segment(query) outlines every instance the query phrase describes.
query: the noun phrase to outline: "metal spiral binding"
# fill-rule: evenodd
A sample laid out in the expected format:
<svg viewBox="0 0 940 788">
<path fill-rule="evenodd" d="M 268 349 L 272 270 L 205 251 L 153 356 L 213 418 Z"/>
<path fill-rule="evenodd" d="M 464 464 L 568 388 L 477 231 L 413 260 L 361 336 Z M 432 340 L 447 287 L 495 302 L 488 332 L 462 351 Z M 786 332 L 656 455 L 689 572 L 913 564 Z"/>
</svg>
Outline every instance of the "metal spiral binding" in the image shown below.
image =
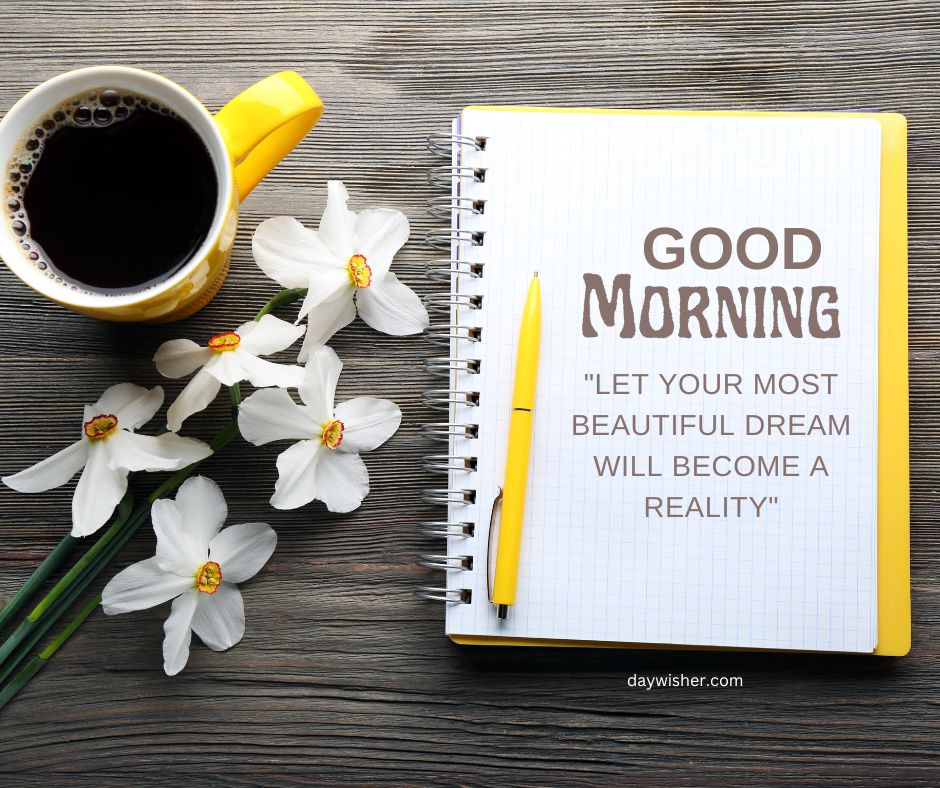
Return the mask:
<svg viewBox="0 0 940 788">
<path fill-rule="evenodd" d="M 475 530 L 475 524 L 471 522 L 430 521 L 419 524 L 419 528 L 422 534 L 428 537 L 447 538 L 452 536 L 459 537 L 470 537 L 474 536 Z"/>
<path fill-rule="evenodd" d="M 450 250 L 453 243 L 467 243 L 473 246 L 484 246 L 484 231 L 457 228 L 430 230 L 425 235 L 425 243 L 432 248 L 442 250 Z"/>
<path fill-rule="evenodd" d="M 465 374 L 480 374 L 481 362 L 477 359 L 460 359 L 449 357 L 438 357 L 426 359 L 425 364 L 425 369 L 427 373 L 434 376 L 450 378 L 453 372 Z"/>
<path fill-rule="evenodd" d="M 424 423 L 421 428 L 422 434 L 426 439 L 439 442 L 450 442 L 452 437 L 460 437 L 470 439 L 474 439 L 479 437 L 479 425 L 475 424 L 470 424 L 447 422 Z"/>
<path fill-rule="evenodd" d="M 426 276 L 433 281 L 438 281 L 450 283 L 452 279 L 457 277 L 482 278 L 483 274 L 484 264 L 458 260 L 442 260 L 425 264 Z"/>
<path fill-rule="evenodd" d="M 432 134 L 427 137 L 427 142 L 428 150 L 432 153 L 447 158 L 451 158 L 455 147 L 466 147 L 477 151 L 481 151 L 485 150 L 487 140 L 483 137 L 472 137 L 463 135 L 451 134 Z"/>
<path fill-rule="evenodd" d="M 482 308 L 483 296 L 471 294 L 446 292 L 448 293 L 430 293 L 423 296 L 423 300 L 428 312 L 450 314 L 453 306 L 462 306 L 476 311 Z"/>
<path fill-rule="evenodd" d="M 483 215 L 485 208 L 485 200 L 480 200 L 469 197 L 462 197 L 443 196 L 430 198 L 427 203 L 426 212 L 434 218 L 449 219 L 453 211 L 460 211 L 475 215 Z"/>
<path fill-rule="evenodd" d="M 486 169 L 477 167 L 444 165 L 430 169 L 428 176 L 428 184 L 433 187 L 451 190 L 455 182 L 484 183 L 486 178 Z"/>
<path fill-rule="evenodd" d="M 428 407 L 437 410 L 450 411 L 452 405 L 464 405 L 474 407 L 479 407 L 480 393 L 476 391 L 469 391 L 449 389 L 432 389 L 424 391 L 423 402 Z"/>
<path fill-rule="evenodd" d="M 476 490 L 472 489 L 436 488 L 430 488 L 425 490 L 422 496 L 423 501 L 430 504 L 449 505 L 466 505 L 476 503 Z"/>
<path fill-rule="evenodd" d="M 471 472 L 477 470 L 477 458 L 469 456 L 439 455 L 426 455 L 423 459 L 423 464 L 426 470 L 433 473 L 447 474 L 453 471 Z"/>
<path fill-rule="evenodd" d="M 472 600 L 472 589 L 456 588 L 421 586 L 415 589 L 415 594 L 424 599 L 432 601 L 451 602 L 455 603 L 470 604 Z"/>
<path fill-rule="evenodd" d="M 446 570 L 472 570 L 473 566 L 473 558 L 469 555 L 461 555 L 455 556 L 432 554 L 425 554 L 420 556 L 417 562 L 419 566 L 427 568 Z"/>
<path fill-rule="evenodd" d="M 470 194 L 486 181 L 486 169 L 477 155 L 486 149 L 487 139 L 456 134 L 440 134 L 427 137 L 428 151 L 450 159 L 447 165 L 433 168 L 428 175 L 428 183 L 447 192 L 428 201 L 427 212 L 433 217 L 451 221 L 451 227 L 429 230 L 425 239 L 428 246 L 452 255 L 426 264 L 426 275 L 432 281 L 446 283 L 448 290 L 425 295 L 423 299 L 429 314 L 443 316 L 446 321 L 426 328 L 425 335 L 430 342 L 448 347 L 448 355 L 425 360 L 425 369 L 431 375 L 447 379 L 448 387 L 431 389 L 424 393 L 423 402 L 429 408 L 447 413 L 447 420 L 423 425 L 422 432 L 426 440 L 448 444 L 448 453 L 429 454 L 422 459 L 427 472 L 447 476 L 449 486 L 426 490 L 422 497 L 424 502 L 453 508 L 476 504 L 477 493 L 472 484 L 477 467 L 477 457 L 465 449 L 456 451 L 454 446 L 479 437 L 479 425 L 462 418 L 463 408 L 480 406 L 480 392 L 461 377 L 481 374 L 481 361 L 466 351 L 482 340 L 482 329 L 477 321 L 467 321 L 467 316 L 480 313 L 483 308 L 483 296 L 474 291 L 473 281 L 483 278 L 485 265 L 467 252 L 485 246 L 485 232 L 477 226 L 486 212 L 486 200 Z M 420 523 L 420 532 L 428 538 L 465 540 L 474 538 L 475 524 L 471 521 L 454 518 Z M 450 572 L 473 571 L 472 550 L 461 550 L 459 555 L 431 553 L 419 556 L 418 566 Z M 473 592 L 468 588 L 422 586 L 415 591 L 422 598 L 449 603 L 471 604 Z M 459 478 L 468 480 L 466 486 L 455 482 Z M 467 163 L 467 155 L 475 160 Z"/>
<path fill-rule="evenodd" d="M 482 329 L 478 327 L 458 325 L 451 325 L 444 324 L 440 325 L 432 325 L 423 330 L 427 340 L 435 344 L 440 345 L 450 346 L 452 339 L 474 342 L 479 342 L 482 338 Z"/>
</svg>

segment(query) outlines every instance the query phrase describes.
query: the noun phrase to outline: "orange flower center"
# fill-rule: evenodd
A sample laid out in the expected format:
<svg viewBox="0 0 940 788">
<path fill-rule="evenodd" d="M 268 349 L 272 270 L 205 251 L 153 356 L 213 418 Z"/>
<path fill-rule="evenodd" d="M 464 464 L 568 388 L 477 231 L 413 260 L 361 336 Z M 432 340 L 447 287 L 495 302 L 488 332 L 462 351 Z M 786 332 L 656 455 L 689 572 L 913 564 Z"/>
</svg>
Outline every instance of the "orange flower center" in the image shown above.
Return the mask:
<svg viewBox="0 0 940 788">
<path fill-rule="evenodd" d="M 329 449 L 334 450 L 341 444 L 343 439 L 344 422 L 334 419 L 324 424 L 321 436 L 321 440 Z"/>
<path fill-rule="evenodd" d="M 358 288 L 366 288 L 370 286 L 372 282 L 372 269 L 367 263 L 366 257 L 361 254 L 355 254 L 347 261 L 347 268 L 352 284 Z"/>
<path fill-rule="evenodd" d="M 88 439 L 94 441 L 101 440 L 111 435 L 117 430 L 118 424 L 118 420 L 116 416 L 109 414 L 100 414 L 87 421 L 83 425 L 84 432 Z"/>
<path fill-rule="evenodd" d="M 208 342 L 208 347 L 212 350 L 219 353 L 224 352 L 231 351 L 238 347 L 240 343 L 240 335 L 234 332 L 224 332 L 211 337 Z"/>
<path fill-rule="evenodd" d="M 222 572 L 219 564 L 212 561 L 208 561 L 201 566 L 195 574 L 195 585 L 198 591 L 209 594 L 215 594 L 222 581 Z"/>
</svg>

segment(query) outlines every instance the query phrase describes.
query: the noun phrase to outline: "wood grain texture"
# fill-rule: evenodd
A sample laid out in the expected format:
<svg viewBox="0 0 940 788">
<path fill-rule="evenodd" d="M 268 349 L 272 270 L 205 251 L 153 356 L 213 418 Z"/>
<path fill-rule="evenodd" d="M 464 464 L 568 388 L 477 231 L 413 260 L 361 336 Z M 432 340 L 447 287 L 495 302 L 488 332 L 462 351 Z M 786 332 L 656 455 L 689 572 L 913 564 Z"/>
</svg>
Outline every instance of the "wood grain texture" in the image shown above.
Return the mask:
<svg viewBox="0 0 940 788">
<path fill-rule="evenodd" d="M 395 261 L 404 281 L 427 293 L 422 264 L 432 256 L 418 241 L 432 224 L 423 213 L 429 159 L 421 140 L 469 103 L 742 109 L 871 109 L 903 112 L 910 121 L 910 191 L 914 649 L 906 660 L 800 655 L 457 648 L 442 636 L 442 610 L 412 597 L 412 586 L 430 577 L 413 565 L 415 554 L 430 547 L 416 535 L 415 521 L 435 513 L 419 504 L 419 490 L 433 482 L 420 468 L 421 390 L 429 385 L 420 360 L 433 352 L 422 340 L 381 337 L 357 321 L 334 342 L 346 364 L 340 397 L 367 392 L 396 399 L 405 413 L 403 428 L 388 445 L 368 456 L 373 492 L 359 512 L 338 518 L 317 505 L 288 513 L 269 509 L 276 449 L 235 446 L 205 466 L 227 495 L 233 521 L 268 520 L 281 538 L 271 565 L 244 588 L 249 624 L 243 643 L 219 655 L 194 642 L 188 670 L 171 680 L 161 673 L 162 609 L 114 618 L 96 614 L 0 719 L 0 775 L 12 785 L 212 782 L 226 784 L 720 784 L 936 784 L 940 779 L 940 598 L 937 499 L 940 486 L 940 279 L 936 267 L 940 205 L 940 23 L 934 2 L 797 2 L 643 2 L 636 0 L 513 2 L 243 0 L 172 2 L 6 0 L 0 10 L 0 109 L 38 82 L 73 67 L 110 62 L 146 67 L 180 81 L 214 109 L 257 78 L 284 67 L 296 68 L 315 86 L 328 108 L 316 131 L 247 199 L 228 283 L 209 308 L 179 325 L 156 327 L 106 325 L 49 306 L 0 267 L 0 473 L 17 471 L 74 438 L 80 406 L 113 381 L 162 382 L 171 396 L 180 386 L 159 379 L 149 360 L 160 341 L 177 336 L 203 337 L 248 318 L 273 291 L 249 257 L 249 233 L 262 218 L 285 213 L 312 222 L 323 208 L 327 177 L 346 181 L 355 207 L 389 204 L 410 216 L 413 239 Z M 43 496 L 23 496 L 0 487 L 0 595 L 11 593 L 67 528 L 71 487 Z M 630 674 L 742 675 L 739 689 L 630 689 Z M 119 566 L 150 554 L 153 537 L 141 532 L 121 555 Z M 224 417 L 220 408 L 194 420 L 194 433 L 208 438 Z"/>
</svg>

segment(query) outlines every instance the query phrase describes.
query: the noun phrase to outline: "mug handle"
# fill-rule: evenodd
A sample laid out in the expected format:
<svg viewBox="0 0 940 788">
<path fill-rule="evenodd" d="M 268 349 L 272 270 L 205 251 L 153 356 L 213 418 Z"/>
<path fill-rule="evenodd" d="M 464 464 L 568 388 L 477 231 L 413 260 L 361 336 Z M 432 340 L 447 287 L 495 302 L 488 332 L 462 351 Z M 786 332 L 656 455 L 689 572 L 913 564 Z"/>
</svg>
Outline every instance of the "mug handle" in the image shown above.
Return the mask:
<svg viewBox="0 0 940 788">
<path fill-rule="evenodd" d="M 309 84 L 296 71 L 282 71 L 259 81 L 228 102 L 214 117 L 233 162 L 239 201 L 243 200 L 251 191 L 306 135 L 318 121 L 323 109 L 323 103 Z"/>
</svg>

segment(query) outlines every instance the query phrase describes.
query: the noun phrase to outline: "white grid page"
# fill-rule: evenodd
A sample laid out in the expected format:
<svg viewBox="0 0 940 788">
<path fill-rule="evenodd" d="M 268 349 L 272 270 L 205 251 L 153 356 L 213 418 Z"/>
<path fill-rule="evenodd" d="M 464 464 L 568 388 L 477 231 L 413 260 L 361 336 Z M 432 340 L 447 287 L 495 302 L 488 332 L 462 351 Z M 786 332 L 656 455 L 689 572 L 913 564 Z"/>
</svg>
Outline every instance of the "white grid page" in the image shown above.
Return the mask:
<svg viewBox="0 0 940 788">
<path fill-rule="evenodd" d="M 473 553 L 475 571 L 449 573 L 448 586 L 473 588 L 473 604 L 447 606 L 449 634 L 870 652 L 876 646 L 877 326 L 880 128 L 874 119 L 680 116 L 464 110 L 460 133 L 488 138 L 485 151 L 465 154 L 462 163 L 486 168 L 486 180 L 463 190 L 486 201 L 484 215 L 460 223 L 486 231 L 483 247 L 461 248 L 461 257 L 485 262 L 484 277 L 459 285 L 483 296 L 483 309 L 456 316 L 483 328 L 483 341 L 470 350 L 483 361 L 480 375 L 456 376 L 455 385 L 481 391 L 480 408 L 456 407 L 455 421 L 480 423 L 479 439 L 452 441 L 453 453 L 478 456 L 478 472 L 452 477 L 452 485 L 478 490 L 476 504 L 452 508 L 450 519 L 476 522 L 475 538 L 450 540 L 450 553 Z M 609 292 L 615 273 L 630 273 L 638 324 L 645 286 L 668 287 L 675 311 L 678 286 L 704 286 L 714 302 L 716 286 L 806 288 L 824 284 L 838 288 L 840 339 L 792 338 L 752 338 L 700 339 L 693 319 L 691 339 L 619 338 L 621 311 L 610 329 L 591 311 L 598 338 L 581 336 L 585 271 L 600 274 Z M 540 271 L 543 299 L 542 349 L 517 603 L 502 623 L 487 600 L 486 534 L 493 495 L 503 479 L 515 349 L 525 294 L 534 269 Z M 644 261 L 644 238 L 653 227 L 677 227 L 688 241 L 698 228 L 719 226 L 735 238 L 747 227 L 768 227 L 780 238 L 780 259 L 766 270 L 747 270 L 735 257 L 720 270 L 703 271 L 690 261 L 672 271 L 655 270 Z M 723 414 L 735 436 L 573 436 L 572 415 Z M 802 470 L 797 478 L 672 478 L 670 460 L 673 455 L 800 455 Z M 778 497 L 758 518 L 646 518 L 645 496 Z M 849 436 L 744 436 L 744 414 L 830 414 L 851 419 Z M 655 382 L 659 373 L 740 373 L 744 395 L 665 395 Z M 753 395 L 750 382 L 755 373 L 837 374 L 832 395 Z M 821 238 L 821 260 L 808 270 L 783 270 L 784 227 L 811 228 Z M 650 457 L 663 477 L 597 476 L 594 455 Z M 646 373 L 644 395 L 597 396 L 586 374 Z M 805 476 L 814 456 L 824 456 L 830 475 Z M 702 246 L 706 259 L 717 258 L 717 242 Z M 468 342 L 455 349 L 466 357 Z"/>
</svg>

